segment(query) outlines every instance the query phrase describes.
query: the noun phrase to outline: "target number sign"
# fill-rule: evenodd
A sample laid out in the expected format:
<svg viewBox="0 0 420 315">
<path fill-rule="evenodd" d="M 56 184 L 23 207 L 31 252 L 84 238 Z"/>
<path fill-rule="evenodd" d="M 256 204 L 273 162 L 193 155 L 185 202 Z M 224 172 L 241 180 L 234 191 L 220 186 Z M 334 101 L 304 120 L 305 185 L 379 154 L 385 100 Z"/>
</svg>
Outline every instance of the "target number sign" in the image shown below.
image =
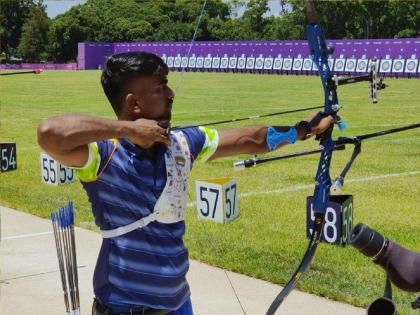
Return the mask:
<svg viewBox="0 0 420 315">
<path fill-rule="evenodd" d="M 14 143 L 0 143 L 0 172 L 4 172 L 17 169 L 16 154 L 16 144 Z"/>
<path fill-rule="evenodd" d="M 74 169 L 68 167 L 61 164 L 45 153 L 41 153 L 40 157 L 41 167 L 41 178 L 44 183 L 55 186 L 67 184 L 75 181 Z"/>
<path fill-rule="evenodd" d="M 320 241 L 340 246 L 344 246 L 349 242 L 349 238 L 353 225 L 353 199 L 352 195 L 339 195 L 335 196 L 331 196 L 329 203 L 328 201 L 324 220 L 324 224 Z M 312 229 L 315 218 L 313 207 L 313 197 L 307 197 L 307 223 L 306 234 L 307 238 L 310 238 L 312 234 Z"/>
<path fill-rule="evenodd" d="M 212 179 L 196 181 L 196 200 L 198 217 L 201 219 L 210 220 L 220 223 L 227 223 L 237 218 L 239 214 L 237 191 L 237 178 L 221 178 L 219 179 Z"/>
</svg>

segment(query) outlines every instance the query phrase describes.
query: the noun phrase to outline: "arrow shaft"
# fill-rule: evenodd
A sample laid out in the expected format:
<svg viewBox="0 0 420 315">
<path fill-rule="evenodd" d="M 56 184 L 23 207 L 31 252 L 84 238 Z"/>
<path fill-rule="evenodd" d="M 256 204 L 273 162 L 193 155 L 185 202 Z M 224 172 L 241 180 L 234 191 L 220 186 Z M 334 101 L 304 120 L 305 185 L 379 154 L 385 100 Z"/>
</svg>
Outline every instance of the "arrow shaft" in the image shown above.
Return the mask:
<svg viewBox="0 0 420 315">
<path fill-rule="evenodd" d="M 290 110 L 278 112 L 266 114 L 250 116 L 248 117 L 236 118 L 206 123 L 196 125 L 184 126 L 177 126 L 170 129 L 172 130 L 180 129 L 195 128 L 204 126 L 217 125 L 242 121 L 254 119 L 267 117 L 286 114 L 300 112 L 312 110 L 317 109 L 321 109 L 325 107 L 323 106 L 313 106 L 315 107 L 310 107 L 292 110 Z"/>
<path fill-rule="evenodd" d="M 2 76 L 9 75 L 13 75 L 24 74 L 37 73 L 37 71 L 36 70 L 32 70 L 30 71 L 26 71 L 12 72 L 0 73 L 0 75 L 4 75 Z"/>
</svg>

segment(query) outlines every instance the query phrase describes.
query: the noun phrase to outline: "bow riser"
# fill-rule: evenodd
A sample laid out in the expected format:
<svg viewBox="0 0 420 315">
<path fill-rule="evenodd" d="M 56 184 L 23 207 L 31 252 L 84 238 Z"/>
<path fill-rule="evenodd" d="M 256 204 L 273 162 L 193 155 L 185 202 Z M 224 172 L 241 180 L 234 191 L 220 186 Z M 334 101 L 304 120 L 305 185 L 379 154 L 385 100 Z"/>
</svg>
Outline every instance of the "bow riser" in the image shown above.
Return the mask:
<svg viewBox="0 0 420 315">
<path fill-rule="evenodd" d="M 333 81 L 331 72 L 328 65 L 328 57 L 330 51 L 326 44 L 324 34 L 322 29 L 319 24 L 308 24 L 306 27 L 306 36 L 307 34 L 309 48 L 312 59 L 316 66 L 320 75 L 324 91 L 324 102 L 325 108 L 324 113 L 325 115 L 334 114 L 338 109 L 337 104 L 338 106 L 338 100 L 335 85 Z"/>
<path fill-rule="evenodd" d="M 317 174 L 315 178 L 314 203 L 314 213 L 318 213 L 325 214 L 327 206 L 330 196 L 330 190 L 332 183 L 329 170 L 332 158 L 332 153 L 336 144 L 330 138 L 325 141 L 321 141 L 321 145 L 324 149 L 321 153 L 320 162 L 318 166 Z"/>
<path fill-rule="evenodd" d="M 324 115 L 335 115 L 339 108 L 336 87 L 332 79 L 332 75 L 328 65 L 329 48 L 327 47 L 323 31 L 319 24 L 312 23 L 306 26 L 306 32 L 311 56 L 318 69 L 324 90 Z M 331 137 L 333 128 L 329 128 L 321 137 L 320 145 L 323 149 L 315 178 L 314 203 L 314 212 L 317 213 L 325 214 L 330 195 L 331 180 L 329 170 L 335 144 Z"/>
</svg>

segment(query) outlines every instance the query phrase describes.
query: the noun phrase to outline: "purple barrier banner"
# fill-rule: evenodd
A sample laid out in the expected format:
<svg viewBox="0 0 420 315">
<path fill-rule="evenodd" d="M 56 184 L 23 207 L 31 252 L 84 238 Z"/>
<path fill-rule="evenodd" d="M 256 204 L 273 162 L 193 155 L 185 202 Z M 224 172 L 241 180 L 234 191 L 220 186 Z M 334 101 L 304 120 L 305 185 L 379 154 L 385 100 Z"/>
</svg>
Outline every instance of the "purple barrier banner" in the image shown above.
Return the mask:
<svg viewBox="0 0 420 315">
<path fill-rule="evenodd" d="M 318 72 L 309 55 L 308 43 L 304 40 L 286 41 L 277 40 L 275 41 L 199 41 L 194 43 L 186 42 L 119 42 L 115 43 L 97 42 L 78 43 L 78 69 L 102 69 L 107 57 L 116 53 L 140 51 L 147 51 L 161 56 L 171 70 L 176 71 L 206 71 L 293 74 L 313 75 Z M 327 44 L 335 48 L 329 59 L 330 67 L 334 74 L 342 75 L 366 73 L 375 60 L 380 73 L 385 76 L 397 76 L 420 77 L 420 38 L 405 38 L 403 39 L 364 39 L 342 40 L 327 40 Z"/>
<path fill-rule="evenodd" d="M 38 69 L 47 70 L 78 70 L 77 63 L 57 64 L 43 64 L 23 63 L 18 65 L 14 65 L 0 64 L 0 70 L 6 70 L 10 69 L 15 70 L 34 70 Z"/>
</svg>

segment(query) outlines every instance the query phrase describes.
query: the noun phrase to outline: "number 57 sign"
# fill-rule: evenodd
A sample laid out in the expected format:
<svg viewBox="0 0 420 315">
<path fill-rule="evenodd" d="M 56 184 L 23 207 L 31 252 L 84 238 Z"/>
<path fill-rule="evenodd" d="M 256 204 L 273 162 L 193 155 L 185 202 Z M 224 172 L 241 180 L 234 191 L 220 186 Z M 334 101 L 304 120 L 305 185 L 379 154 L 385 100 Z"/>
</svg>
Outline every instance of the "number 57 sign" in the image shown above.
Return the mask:
<svg viewBox="0 0 420 315">
<path fill-rule="evenodd" d="M 199 218 L 203 219 L 212 220 L 221 223 L 226 223 L 235 219 L 239 215 L 237 195 L 237 179 L 229 178 L 224 178 L 220 179 L 213 179 L 196 181 L 197 210 Z"/>
</svg>

